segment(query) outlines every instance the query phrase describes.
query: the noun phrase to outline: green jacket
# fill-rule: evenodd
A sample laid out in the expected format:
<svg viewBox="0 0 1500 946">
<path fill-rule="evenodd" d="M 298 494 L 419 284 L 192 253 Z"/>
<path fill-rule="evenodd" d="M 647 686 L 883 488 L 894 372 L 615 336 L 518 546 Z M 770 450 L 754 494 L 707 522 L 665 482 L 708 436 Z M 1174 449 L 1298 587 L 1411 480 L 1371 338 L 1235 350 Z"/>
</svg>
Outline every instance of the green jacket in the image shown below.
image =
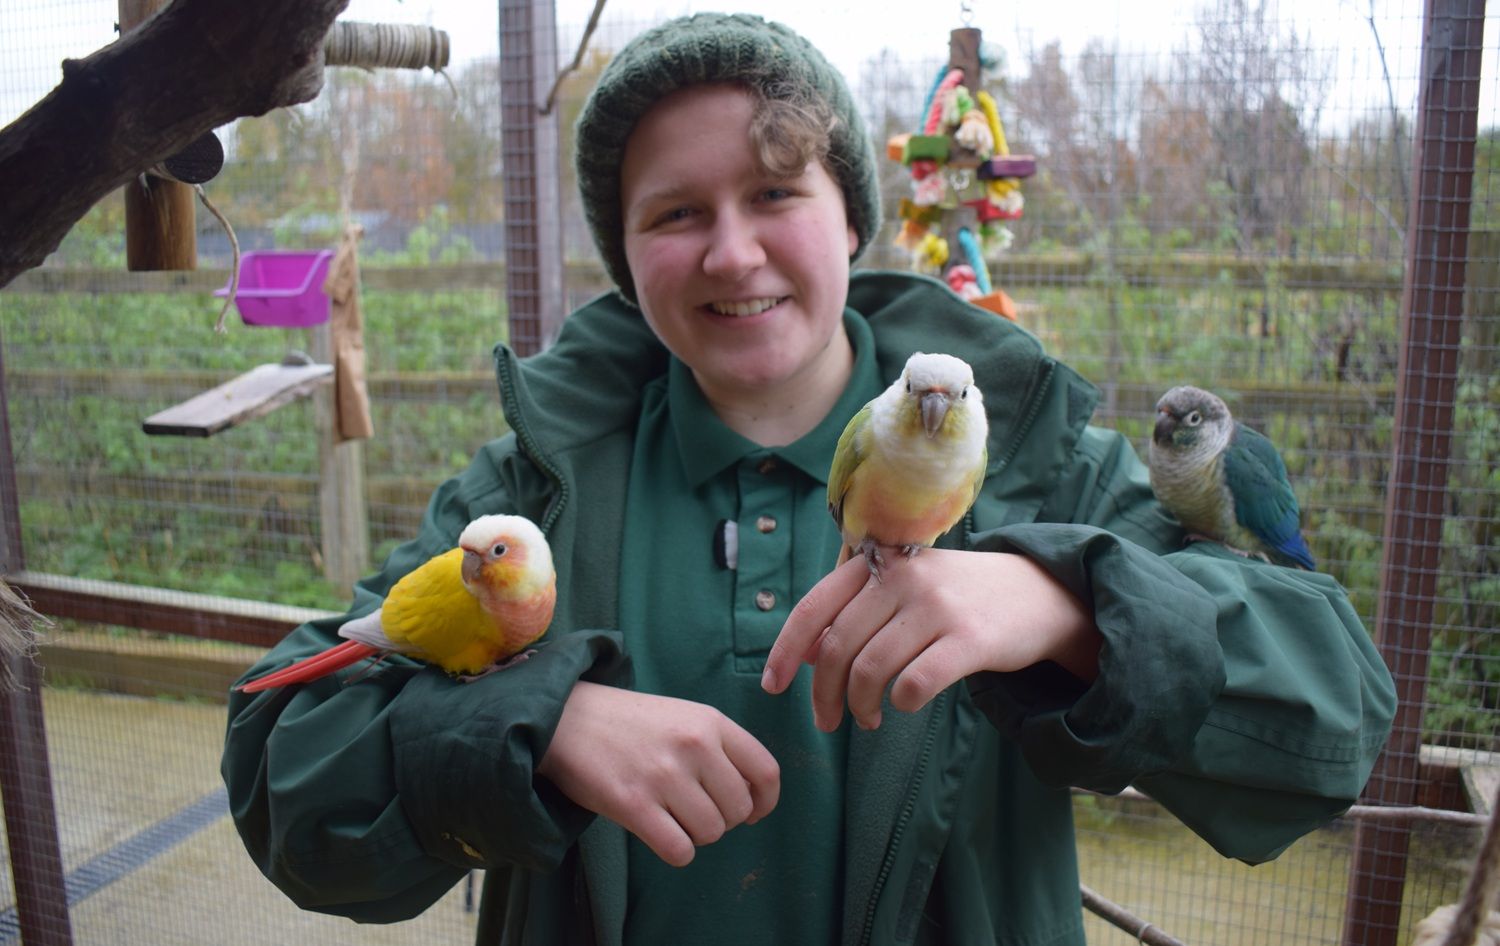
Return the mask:
<svg viewBox="0 0 1500 946">
<path fill-rule="evenodd" d="M 953 351 L 972 363 L 990 415 L 989 478 L 964 527 L 944 538 L 952 545 L 1027 553 L 1091 605 L 1104 640 L 1098 680 L 1087 686 L 1049 663 L 1011 674 L 979 674 L 912 715 L 888 712 L 878 731 L 852 730 L 846 779 L 845 943 L 988 942 L 1034 946 L 1083 943 L 1069 785 L 1112 793 L 1134 783 L 1226 855 L 1258 863 L 1353 803 L 1387 734 L 1395 705 L 1391 679 L 1341 588 L 1332 578 L 1245 559 L 1205 543 L 1181 549 L 1181 533 L 1152 498 L 1143 466 L 1125 438 L 1088 424 L 1097 392 L 1014 325 L 962 303 L 933 279 L 893 273 L 859 273 L 851 279 L 850 308 L 870 319 L 883 379 L 896 377 L 911 350 Z M 497 347 L 501 404 L 514 432 L 483 447 L 467 471 L 435 492 L 418 539 L 397 549 L 380 573 L 358 584 L 350 616 L 371 611 L 398 577 L 451 544 L 477 514 L 516 510 L 538 521 L 551 541 L 563 592 L 548 639 L 532 660 L 467 685 L 398 658 L 350 686 L 351 672 L 288 690 L 232 698 L 222 771 L 241 838 L 264 873 L 302 907 L 379 923 L 416 916 L 473 867 L 488 868 L 478 942 L 530 944 L 619 943 L 625 917 L 625 832 L 579 808 L 534 774 L 574 680 L 630 685 L 629 662 L 616 627 L 619 547 L 639 393 L 669 359 L 635 310 L 606 295 L 573 314 L 550 351 L 524 361 Z M 252 673 L 330 645 L 344 617 L 298 627 Z"/>
</svg>

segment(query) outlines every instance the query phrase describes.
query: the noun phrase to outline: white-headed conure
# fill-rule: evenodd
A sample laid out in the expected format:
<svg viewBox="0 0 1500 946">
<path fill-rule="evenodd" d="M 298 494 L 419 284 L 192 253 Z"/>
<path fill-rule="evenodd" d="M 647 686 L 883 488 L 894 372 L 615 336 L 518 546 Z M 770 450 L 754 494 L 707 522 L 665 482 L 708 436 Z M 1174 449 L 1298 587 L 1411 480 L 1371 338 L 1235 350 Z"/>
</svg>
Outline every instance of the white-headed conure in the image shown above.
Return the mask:
<svg viewBox="0 0 1500 946">
<path fill-rule="evenodd" d="M 984 480 L 987 461 L 987 417 L 969 365 L 952 355 L 917 353 L 909 357 L 901 376 L 852 417 L 839 439 L 828 482 L 828 504 L 845 542 L 838 559 L 840 565 L 856 552 L 863 555 L 872 574 L 879 578 L 884 563 L 879 546 L 896 547 L 909 557 L 933 543 L 961 519 L 973 503 Z"/>
</svg>

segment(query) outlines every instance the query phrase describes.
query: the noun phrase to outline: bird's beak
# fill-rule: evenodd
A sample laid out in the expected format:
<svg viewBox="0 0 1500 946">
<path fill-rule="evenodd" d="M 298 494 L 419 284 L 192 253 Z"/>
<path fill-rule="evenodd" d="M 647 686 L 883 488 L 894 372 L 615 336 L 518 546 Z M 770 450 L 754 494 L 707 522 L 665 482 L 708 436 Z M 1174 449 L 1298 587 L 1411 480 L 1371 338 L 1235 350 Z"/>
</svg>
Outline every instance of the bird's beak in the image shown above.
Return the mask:
<svg viewBox="0 0 1500 946">
<path fill-rule="evenodd" d="M 1158 410 L 1153 436 L 1154 441 L 1159 445 L 1166 446 L 1170 444 L 1177 425 L 1176 418 L 1166 410 Z"/>
<path fill-rule="evenodd" d="M 951 398 L 948 393 L 941 391 L 929 391 L 921 396 L 920 406 L 924 430 L 929 437 L 933 437 L 940 428 L 950 407 Z"/>
<path fill-rule="evenodd" d="M 461 566 L 461 578 L 466 585 L 474 582 L 478 579 L 482 564 L 482 558 L 478 552 L 464 548 Z"/>
</svg>

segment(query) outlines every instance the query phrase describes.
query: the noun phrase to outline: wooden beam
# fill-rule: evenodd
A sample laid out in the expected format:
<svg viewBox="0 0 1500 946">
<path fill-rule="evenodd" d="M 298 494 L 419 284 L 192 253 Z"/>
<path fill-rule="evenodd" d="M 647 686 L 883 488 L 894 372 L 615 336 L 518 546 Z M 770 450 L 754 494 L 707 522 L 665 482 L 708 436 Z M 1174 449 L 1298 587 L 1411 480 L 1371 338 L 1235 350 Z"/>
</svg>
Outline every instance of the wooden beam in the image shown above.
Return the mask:
<svg viewBox="0 0 1500 946">
<path fill-rule="evenodd" d="M 329 384 L 332 380 L 333 368 L 330 364 L 263 364 L 182 403 L 155 413 L 142 422 L 146 434 L 205 437 L 272 411 Z"/>
<path fill-rule="evenodd" d="M 189 185 L 150 175 L 143 175 L 122 187 L 125 212 L 126 265 L 130 271 L 191 271 L 197 268 L 195 213 L 195 193 Z"/>
<path fill-rule="evenodd" d="M 190 270 L 196 269 L 195 193 L 190 185 L 159 177 L 143 174 L 123 187 L 127 267 L 130 271 Z M 168 4 L 171 0 L 118 0 L 118 28 L 123 38 Z"/>
<path fill-rule="evenodd" d="M 71 630 L 47 635 L 38 645 L 44 685 L 70 686 L 145 697 L 169 697 L 225 703 L 233 683 L 265 653 L 264 648 L 180 637 L 164 639 L 158 635 L 119 634 L 102 627 Z"/>
<path fill-rule="evenodd" d="M 25 183 L 0 189 L 0 288 L 24 270 L 40 265 L 73 226 L 96 202 L 211 130 L 240 117 L 263 114 L 274 108 L 312 100 L 323 86 L 323 39 L 349 0 L 264 0 L 256 3 L 224 4 L 216 0 L 176 0 L 140 27 L 82 60 L 64 60 L 60 85 L 0 133 L 0 181 Z"/>
<path fill-rule="evenodd" d="M 304 622 L 338 613 L 261 602 L 44 573 L 25 571 L 6 576 L 12 587 L 26 595 L 38 612 L 55 617 L 267 647 L 271 647 L 290 631 Z"/>
<path fill-rule="evenodd" d="M 353 583 L 370 571 L 369 551 L 368 502 L 365 472 L 365 450 L 363 438 L 340 441 L 332 385 L 319 392 L 315 399 L 315 419 L 319 448 L 318 505 L 324 576 L 341 591 L 352 594 Z M 312 329 L 313 356 L 332 361 L 331 322 Z"/>
</svg>

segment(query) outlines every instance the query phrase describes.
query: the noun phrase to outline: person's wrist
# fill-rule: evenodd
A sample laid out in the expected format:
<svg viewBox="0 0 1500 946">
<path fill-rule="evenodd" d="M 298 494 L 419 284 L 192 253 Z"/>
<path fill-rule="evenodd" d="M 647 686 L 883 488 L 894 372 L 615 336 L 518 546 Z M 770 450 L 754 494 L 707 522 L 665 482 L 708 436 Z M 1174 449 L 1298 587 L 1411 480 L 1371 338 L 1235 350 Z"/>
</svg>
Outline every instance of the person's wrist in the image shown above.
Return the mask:
<svg viewBox="0 0 1500 946">
<path fill-rule="evenodd" d="M 1049 573 L 1033 562 L 1033 566 L 1042 577 L 1052 598 L 1047 612 L 1057 617 L 1057 635 L 1048 658 L 1081 680 L 1091 682 L 1098 677 L 1098 660 L 1103 641 L 1091 613 L 1081 600 Z"/>
</svg>

